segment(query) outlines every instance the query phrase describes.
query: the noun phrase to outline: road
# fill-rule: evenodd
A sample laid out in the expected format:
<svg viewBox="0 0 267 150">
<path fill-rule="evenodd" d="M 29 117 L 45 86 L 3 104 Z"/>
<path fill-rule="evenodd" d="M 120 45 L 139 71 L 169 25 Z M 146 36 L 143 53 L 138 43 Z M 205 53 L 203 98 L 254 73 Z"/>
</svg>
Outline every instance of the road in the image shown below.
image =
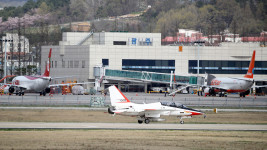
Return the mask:
<svg viewBox="0 0 267 150">
<path fill-rule="evenodd" d="M 154 123 L 148 124 L 126 123 L 60 123 L 32 122 L 0 122 L 0 128 L 3 129 L 105 129 L 126 130 L 200 130 L 221 131 L 267 131 L 267 125 L 261 125 L 239 124 L 162 124 Z"/>
</svg>

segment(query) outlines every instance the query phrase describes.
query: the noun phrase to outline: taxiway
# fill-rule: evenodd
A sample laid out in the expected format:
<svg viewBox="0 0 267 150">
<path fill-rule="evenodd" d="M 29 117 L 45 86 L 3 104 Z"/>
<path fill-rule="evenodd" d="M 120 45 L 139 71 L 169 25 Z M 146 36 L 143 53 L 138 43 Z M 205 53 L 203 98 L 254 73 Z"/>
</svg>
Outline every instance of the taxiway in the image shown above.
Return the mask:
<svg viewBox="0 0 267 150">
<path fill-rule="evenodd" d="M 162 124 L 156 123 L 148 124 L 126 123 L 60 123 L 52 122 L 54 123 L 38 122 L 0 122 L 0 129 L 104 129 L 125 130 L 200 130 L 221 131 L 267 131 L 267 125 L 260 125 L 240 124 Z"/>
</svg>

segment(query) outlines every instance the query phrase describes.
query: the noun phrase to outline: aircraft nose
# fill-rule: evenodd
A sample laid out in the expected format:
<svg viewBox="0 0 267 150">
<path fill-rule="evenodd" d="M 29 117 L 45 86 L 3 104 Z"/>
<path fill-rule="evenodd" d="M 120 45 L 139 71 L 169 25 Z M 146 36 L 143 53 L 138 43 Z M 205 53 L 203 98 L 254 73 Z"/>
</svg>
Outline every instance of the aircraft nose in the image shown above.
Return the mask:
<svg viewBox="0 0 267 150">
<path fill-rule="evenodd" d="M 205 113 L 198 111 L 191 111 L 191 115 L 203 115 Z"/>
</svg>

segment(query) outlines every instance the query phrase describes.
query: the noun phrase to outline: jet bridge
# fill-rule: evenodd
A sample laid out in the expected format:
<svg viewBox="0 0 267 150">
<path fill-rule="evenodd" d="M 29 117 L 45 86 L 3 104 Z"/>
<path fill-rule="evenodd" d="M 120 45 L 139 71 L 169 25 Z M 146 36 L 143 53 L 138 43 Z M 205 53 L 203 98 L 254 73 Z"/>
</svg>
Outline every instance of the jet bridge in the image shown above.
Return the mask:
<svg viewBox="0 0 267 150">
<path fill-rule="evenodd" d="M 171 74 L 161 73 L 152 72 L 140 71 L 119 70 L 106 69 L 105 70 L 105 79 L 110 80 L 119 80 L 137 82 L 146 82 L 161 83 L 170 84 L 172 78 L 172 82 L 174 82 L 174 77 L 171 77 Z M 174 75 L 175 77 L 175 82 L 179 84 L 197 84 L 197 77 L 195 76 L 188 76 Z"/>
<path fill-rule="evenodd" d="M 95 88 L 98 90 L 102 82 L 106 83 L 109 81 L 117 81 L 130 82 L 138 84 L 138 83 L 146 85 L 148 83 L 155 83 L 168 84 L 173 85 L 171 84 L 184 85 L 197 85 L 199 79 L 195 76 L 190 76 L 174 75 L 172 74 L 151 72 L 141 71 L 121 70 L 108 69 L 99 66 L 94 68 L 94 73 L 96 80 Z M 145 91 L 147 91 L 147 87 L 145 87 Z"/>
</svg>

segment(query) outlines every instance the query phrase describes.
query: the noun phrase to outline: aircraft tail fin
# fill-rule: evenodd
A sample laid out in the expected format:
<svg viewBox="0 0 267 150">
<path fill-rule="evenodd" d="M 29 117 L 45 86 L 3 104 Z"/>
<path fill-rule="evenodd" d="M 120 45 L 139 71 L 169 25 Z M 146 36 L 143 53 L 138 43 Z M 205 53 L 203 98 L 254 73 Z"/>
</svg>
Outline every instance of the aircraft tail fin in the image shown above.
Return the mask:
<svg viewBox="0 0 267 150">
<path fill-rule="evenodd" d="M 247 74 L 243 77 L 245 78 L 253 78 L 254 69 L 255 59 L 255 53 L 256 53 L 254 49 L 253 54 L 254 55 L 252 55 L 249 67 Z"/>
<path fill-rule="evenodd" d="M 130 103 L 130 101 L 118 88 L 114 85 L 109 87 L 110 97 L 111 105 L 114 106 L 119 103 Z"/>
<path fill-rule="evenodd" d="M 51 58 L 52 48 L 50 48 L 50 51 L 48 56 L 48 60 L 45 68 L 45 72 L 44 72 L 43 76 L 49 77 L 50 75 L 50 66 Z"/>
</svg>

